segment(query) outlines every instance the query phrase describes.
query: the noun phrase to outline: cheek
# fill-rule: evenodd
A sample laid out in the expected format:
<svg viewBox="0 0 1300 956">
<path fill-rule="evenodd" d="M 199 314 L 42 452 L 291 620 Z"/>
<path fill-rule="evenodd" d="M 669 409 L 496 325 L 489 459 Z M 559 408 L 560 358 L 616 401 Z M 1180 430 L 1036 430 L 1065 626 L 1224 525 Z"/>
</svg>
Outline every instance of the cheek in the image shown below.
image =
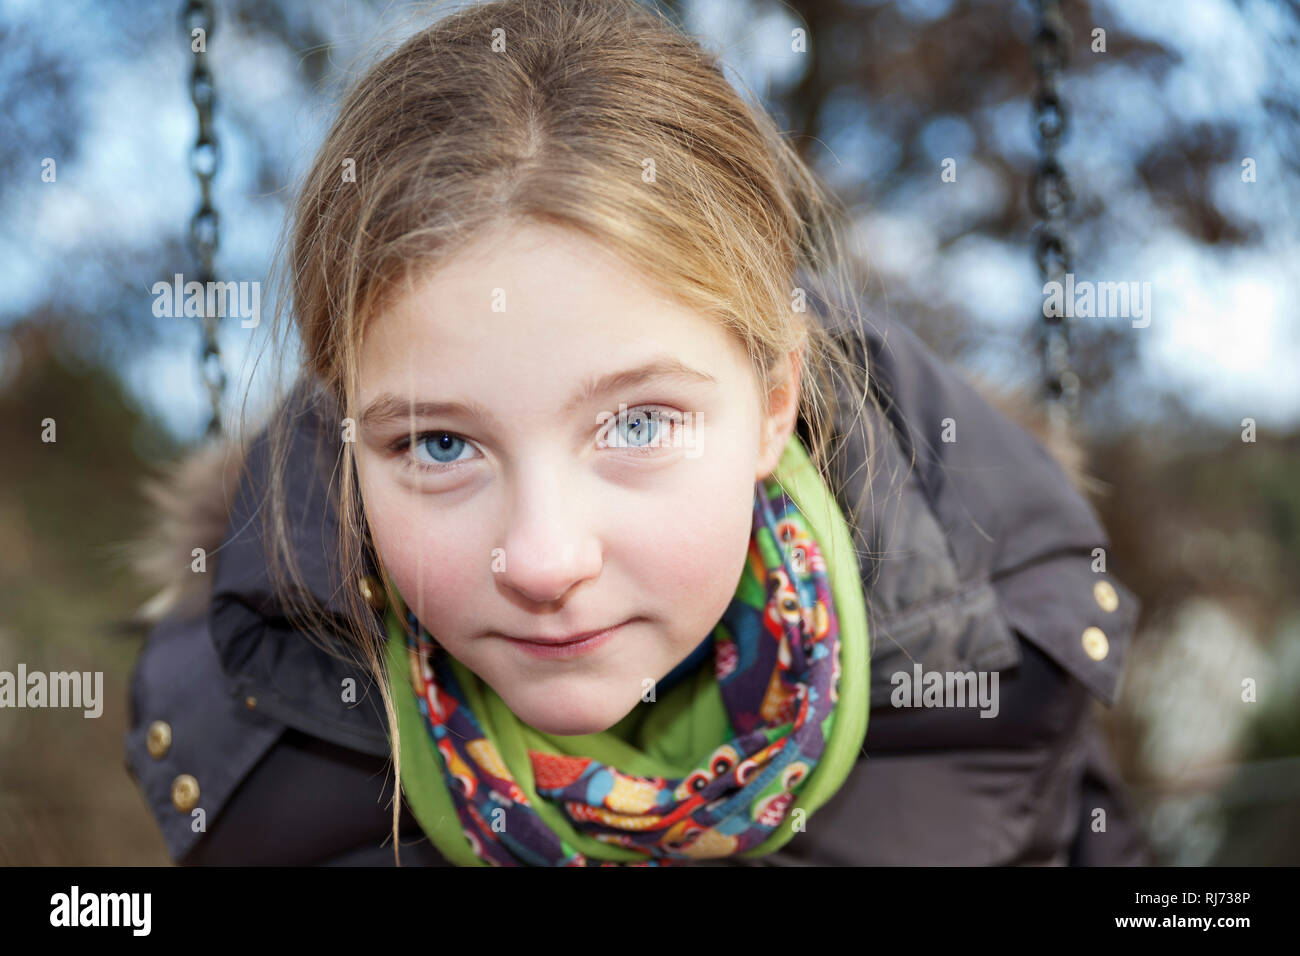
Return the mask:
<svg viewBox="0 0 1300 956">
<path fill-rule="evenodd" d="M 401 595 L 431 631 L 444 621 L 449 610 L 465 605 L 456 598 L 471 588 L 475 573 L 490 565 L 490 552 L 475 536 L 473 521 L 458 527 L 454 515 L 432 508 L 427 500 L 380 480 L 368 484 L 363 481 L 363 499 L 375 548 Z"/>
<path fill-rule="evenodd" d="M 456 609 L 466 605 L 465 596 L 473 586 L 474 575 L 480 561 L 486 566 L 486 560 L 467 535 L 444 531 L 429 522 L 407 518 L 396 523 L 390 535 L 377 543 L 393 581 L 407 602 L 431 631 L 439 631 Z"/>
<path fill-rule="evenodd" d="M 702 618 L 721 616 L 733 594 L 743 567 L 752 526 L 753 485 L 752 474 L 733 467 L 723 471 L 705 465 L 694 475 L 684 475 L 678 492 L 663 499 L 659 512 L 628 523 L 619 552 L 635 570 L 646 594 L 654 594 L 665 614 L 682 616 L 682 623 L 697 627 L 713 623 Z"/>
</svg>

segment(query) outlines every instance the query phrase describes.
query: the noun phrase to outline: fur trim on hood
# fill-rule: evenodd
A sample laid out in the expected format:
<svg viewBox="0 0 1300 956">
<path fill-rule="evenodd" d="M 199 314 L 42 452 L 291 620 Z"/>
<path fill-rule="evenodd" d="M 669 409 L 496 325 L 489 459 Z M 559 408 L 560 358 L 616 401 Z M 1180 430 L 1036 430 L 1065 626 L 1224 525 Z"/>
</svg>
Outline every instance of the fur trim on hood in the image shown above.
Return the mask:
<svg viewBox="0 0 1300 956">
<path fill-rule="evenodd" d="M 200 445 L 144 481 L 140 491 L 149 504 L 151 520 L 145 533 L 127 546 L 131 568 L 153 595 L 132 614 L 127 626 L 148 628 L 169 615 L 192 616 L 206 612 L 211 580 L 208 574 L 193 572 L 194 550 L 200 547 L 209 558 L 216 554 L 227 534 L 231 507 L 242 477 L 246 449 L 243 442 L 233 437 L 220 437 Z"/>
</svg>

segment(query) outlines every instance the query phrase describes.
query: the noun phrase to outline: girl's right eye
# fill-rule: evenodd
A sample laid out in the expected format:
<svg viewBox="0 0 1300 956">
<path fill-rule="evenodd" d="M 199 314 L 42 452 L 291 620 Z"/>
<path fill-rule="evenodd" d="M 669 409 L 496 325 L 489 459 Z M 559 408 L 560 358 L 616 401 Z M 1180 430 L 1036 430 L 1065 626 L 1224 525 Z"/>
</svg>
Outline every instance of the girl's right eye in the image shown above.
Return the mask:
<svg viewBox="0 0 1300 956">
<path fill-rule="evenodd" d="M 412 450 L 403 456 L 403 465 L 419 471 L 432 472 L 444 471 L 460 461 L 470 459 L 462 458 L 462 453 L 473 448 L 466 440 L 452 433 L 441 431 L 433 431 L 416 434 L 413 442 L 408 438 L 402 438 L 393 451 L 402 451 L 412 445 Z"/>
</svg>

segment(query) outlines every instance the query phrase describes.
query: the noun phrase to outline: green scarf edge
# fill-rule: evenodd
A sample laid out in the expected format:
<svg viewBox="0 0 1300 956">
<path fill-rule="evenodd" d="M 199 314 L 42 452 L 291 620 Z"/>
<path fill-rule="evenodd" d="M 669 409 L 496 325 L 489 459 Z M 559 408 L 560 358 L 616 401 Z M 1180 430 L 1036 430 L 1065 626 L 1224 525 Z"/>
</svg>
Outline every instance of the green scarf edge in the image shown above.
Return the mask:
<svg viewBox="0 0 1300 956">
<path fill-rule="evenodd" d="M 870 674 L 866 612 L 855 548 L 841 510 L 810 460 L 797 435 L 792 435 L 772 476 L 793 499 L 823 546 L 841 631 L 841 674 L 833 727 L 823 755 L 791 805 L 784 824 L 762 843 L 738 856 L 749 858 L 767 855 L 785 845 L 798 831 L 791 823 L 800 809 L 805 821 L 837 792 L 854 766 L 865 739 L 868 722 Z M 646 860 L 643 853 L 599 841 L 576 832 L 560 810 L 537 796 L 526 751 L 532 746 L 569 753 L 576 742 L 585 753 L 628 772 L 646 772 L 642 753 L 614 736 L 551 737 L 521 723 L 495 692 L 455 659 L 450 663 L 487 737 L 493 740 L 535 810 L 568 848 L 598 860 L 633 862 Z M 408 651 L 403 627 L 391 609 L 387 615 L 389 684 L 398 720 L 402 772 L 408 804 L 422 829 L 448 861 L 458 866 L 491 866 L 474 854 L 461 826 L 410 685 Z M 698 696 L 713 724 L 722 705 L 717 683 L 702 674 L 673 688 L 677 710 L 683 690 Z"/>
</svg>

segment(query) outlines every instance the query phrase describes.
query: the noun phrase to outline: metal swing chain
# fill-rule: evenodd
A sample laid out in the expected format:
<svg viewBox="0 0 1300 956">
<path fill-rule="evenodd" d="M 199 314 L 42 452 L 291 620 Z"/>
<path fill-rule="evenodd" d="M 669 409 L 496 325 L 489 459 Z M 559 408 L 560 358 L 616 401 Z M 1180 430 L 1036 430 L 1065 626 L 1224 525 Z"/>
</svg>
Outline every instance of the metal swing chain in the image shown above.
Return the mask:
<svg viewBox="0 0 1300 956">
<path fill-rule="evenodd" d="M 1036 230 L 1035 257 L 1042 283 L 1062 282 L 1072 268 L 1072 251 L 1067 222 L 1074 195 L 1057 153 L 1068 127 L 1068 113 L 1058 87 L 1059 74 L 1067 66 L 1072 33 L 1061 12 L 1061 0 L 1034 0 L 1036 19 L 1032 54 L 1038 84 L 1033 106 L 1039 158 L 1029 185 L 1029 204 L 1039 220 Z M 1071 328 L 1066 315 L 1043 315 L 1039 343 L 1050 426 L 1058 436 L 1062 435 L 1078 405 L 1079 379 L 1070 366 Z"/>
<path fill-rule="evenodd" d="M 190 94 L 197 113 L 198 133 L 190 152 L 190 165 L 198 183 L 200 200 L 189 226 L 189 245 L 197 261 L 199 270 L 198 280 L 207 289 L 209 283 L 215 281 L 215 257 L 219 242 L 219 217 L 212 201 L 211 185 L 219 166 L 220 152 L 214 125 L 215 87 L 208 65 L 206 49 L 211 37 L 214 20 L 212 5 L 208 0 L 187 0 L 182 9 L 182 28 L 193 53 L 193 66 L 190 78 Z M 208 312 L 204 295 L 205 306 L 202 318 L 202 342 L 199 357 L 199 373 L 208 393 L 211 406 L 211 416 L 206 433 L 210 438 L 222 434 L 221 407 L 227 382 L 217 339 L 218 317 Z M 195 51 L 194 31 L 202 29 L 203 41 Z"/>
</svg>

